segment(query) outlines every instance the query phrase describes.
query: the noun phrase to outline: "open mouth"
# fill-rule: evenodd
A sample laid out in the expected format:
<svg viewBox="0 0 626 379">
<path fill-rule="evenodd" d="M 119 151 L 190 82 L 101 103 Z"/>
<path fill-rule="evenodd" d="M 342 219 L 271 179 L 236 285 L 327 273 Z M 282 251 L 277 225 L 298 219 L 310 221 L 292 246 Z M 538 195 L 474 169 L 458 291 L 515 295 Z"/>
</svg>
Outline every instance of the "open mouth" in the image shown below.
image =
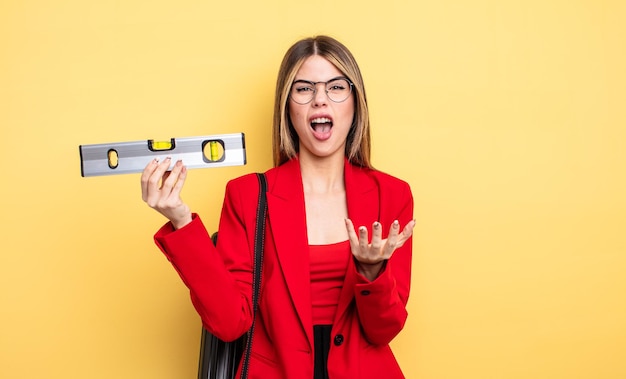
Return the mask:
<svg viewBox="0 0 626 379">
<path fill-rule="evenodd" d="M 318 117 L 320 118 L 315 118 L 311 120 L 310 125 L 313 130 L 317 133 L 325 133 L 329 132 L 333 125 L 332 119 L 324 117 Z"/>
</svg>

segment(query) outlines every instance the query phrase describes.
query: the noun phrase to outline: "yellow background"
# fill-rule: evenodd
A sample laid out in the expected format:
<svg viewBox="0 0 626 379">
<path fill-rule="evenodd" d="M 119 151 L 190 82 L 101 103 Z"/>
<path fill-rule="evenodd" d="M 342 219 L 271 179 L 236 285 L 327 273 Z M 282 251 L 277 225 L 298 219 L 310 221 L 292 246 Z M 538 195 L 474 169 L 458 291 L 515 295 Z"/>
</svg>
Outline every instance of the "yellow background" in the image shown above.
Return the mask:
<svg viewBox="0 0 626 379">
<path fill-rule="evenodd" d="M 152 242 L 152 235 L 164 220 L 141 202 L 138 175 L 81 178 L 78 145 L 237 132 L 247 133 L 248 166 L 191 171 L 183 197 L 215 229 L 226 179 L 271 167 L 270 130 L 274 80 L 284 51 L 298 38 L 320 33 L 333 35 L 350 47 L 363 69 L 371 108 L 374 166 L 410 181 L 414 192 L 417 223 L 409 322 L 392 345 L 408 378 L 440 379 L 529 378 L 626 378 L 626 3 L 622 1 L 355 1 L 269 1 L 225 2 L 190 0 L 57 1 L 3 0 L 0 4 L 0 119 L 1 131 L 0 378 L 192 378 L 196 376 L 200 326 L 182 282 Z"/>
</svg>

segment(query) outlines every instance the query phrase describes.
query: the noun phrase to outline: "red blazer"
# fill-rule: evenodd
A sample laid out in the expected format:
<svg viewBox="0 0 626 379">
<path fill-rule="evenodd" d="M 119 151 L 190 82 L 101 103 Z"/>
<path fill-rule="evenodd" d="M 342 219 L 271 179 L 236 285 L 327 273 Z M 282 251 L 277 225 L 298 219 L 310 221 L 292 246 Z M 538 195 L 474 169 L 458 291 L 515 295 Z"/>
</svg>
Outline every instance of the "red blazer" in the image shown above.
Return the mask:
<svg viewBox="0 0 626 379">
<path fill-rule="evenodd" d="M 313 379 L 314 347 L 305 205 L 299 162 L 295 159 L 266 172 L 268 183 L 268 221 L 266 230 L 261 292 L 251 356 L 249 379 Z M 155 241 L 173 265 L 190 291 L 192 301 L 206 328 L 223 340 L 234 340 L 246 332 L 252 324 L 251 292 L 254 233 L 258 191 L 258 183 L 254 173 L 232 180 L 227 185 L 219 228 L 219 241 L 216 249 L 197 214 L 189 224 L 175 232 L 169 222 L 156 233 Z M 389 379 L 404 378 L 388 344 L 403 328 L 407 315 L 406 306 L 409 294 L 412 244 L 410 239 L 393 254 L 377 279 L 371 282 L 357 272 L 354 261 L 350 259 L 331 334 L 332 341 L 328 361 L 329 376 L 333 379 Z M 397 219 L 403 228 L 413 217 L 413 197 L 408 183 L 378 171 L 356 167 L 345 161 L 345 180 L 348 214 L 355 226 L 367 226 L 370 237 L 372 222 L 381 221 L 384 239 L 392 222 Z"/>
</svg>

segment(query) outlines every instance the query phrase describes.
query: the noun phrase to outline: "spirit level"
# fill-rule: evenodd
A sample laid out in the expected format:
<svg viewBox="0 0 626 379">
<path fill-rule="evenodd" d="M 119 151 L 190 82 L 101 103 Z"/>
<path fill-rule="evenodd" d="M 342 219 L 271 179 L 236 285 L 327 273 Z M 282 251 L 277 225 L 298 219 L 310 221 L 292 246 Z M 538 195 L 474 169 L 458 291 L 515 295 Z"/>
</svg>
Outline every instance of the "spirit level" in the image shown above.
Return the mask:
<svg viewBox="0 0 626 379">
<path fill-rule="evenodd" d="M 177 138 L 172 138 L 168 141 L 143 140 L 139 141 L 84 145 L 79 145 L 82 177 L 135 173 L 142 172 L 148 163 L 155 158 L 172 157 L 172 167 L 180 159 L 187 168 L 203 168 L 242 165 L 246 165 L 245 138 L 243 133 Z"/>
</svg>

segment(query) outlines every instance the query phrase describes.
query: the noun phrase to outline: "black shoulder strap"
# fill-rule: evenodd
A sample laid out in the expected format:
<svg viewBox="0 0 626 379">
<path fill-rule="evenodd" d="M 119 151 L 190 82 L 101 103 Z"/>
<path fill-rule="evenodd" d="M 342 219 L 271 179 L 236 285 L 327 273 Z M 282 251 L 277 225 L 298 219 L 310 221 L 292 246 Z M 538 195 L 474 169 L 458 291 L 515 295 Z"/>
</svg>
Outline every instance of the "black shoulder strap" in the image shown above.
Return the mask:
<svg viewBox="0 0 626 379">
<path fill-rule="evenodd" d="M 259 182 L 259 189 L 255 235 L 255 242 L 254 249 L 255 255 L 254 262 L 253 285 L 252 301 L 253 309 L 253 319 L 251 327 L 248 332 L 248 337 L 242 365 L 242 373 L 241 378 L 246 379 L 248 374 L 248 370 L 255 325 L 256 316 L 258 305 L 260 290 L 263 256 L 266 217 L 267 211 L 267 201 L 266 196 L 267 188 L 267 184 L 265 175 L 261 173 L 257 173 L 257 177 Z"/>
</svg>

